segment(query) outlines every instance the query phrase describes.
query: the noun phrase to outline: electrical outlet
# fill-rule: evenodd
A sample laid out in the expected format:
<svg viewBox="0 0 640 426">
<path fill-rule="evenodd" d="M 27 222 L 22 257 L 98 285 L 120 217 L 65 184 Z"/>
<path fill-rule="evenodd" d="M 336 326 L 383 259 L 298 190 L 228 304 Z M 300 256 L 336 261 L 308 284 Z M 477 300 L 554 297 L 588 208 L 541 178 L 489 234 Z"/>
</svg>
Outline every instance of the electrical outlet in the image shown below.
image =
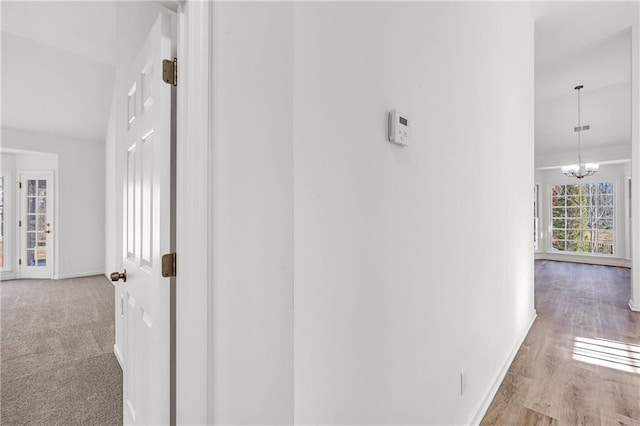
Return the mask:
<svg viewBox="0 0 640 426">
<path fill-rule="evenodd" d="M 460 394 L 462 397 L 466 391 L 466 370 L 464 370 L 460 372 Z"/>
</svg>

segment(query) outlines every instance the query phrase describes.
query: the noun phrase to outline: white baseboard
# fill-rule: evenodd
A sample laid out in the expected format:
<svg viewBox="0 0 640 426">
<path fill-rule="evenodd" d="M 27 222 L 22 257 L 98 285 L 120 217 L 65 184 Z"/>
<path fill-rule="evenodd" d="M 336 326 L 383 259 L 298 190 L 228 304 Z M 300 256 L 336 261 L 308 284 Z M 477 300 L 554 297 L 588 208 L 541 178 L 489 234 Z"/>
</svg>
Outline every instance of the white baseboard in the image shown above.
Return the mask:
<svg viewBox="0 0 640 426">
<path fill-rule="evenodd" d="M 539 252 L 534 254 L 534 259 L 539 260 L 546 260 L 568 262 L 587 264 L 620 267 L 631 268 L 631 260 L 619 258 L 602 256 L 595 256 L 576 254 L 569 254 L 551 253 Z"/>
<path fill-rule="evenodd" d="M 527 327 L 526 326 L 495 380 L 473 416 L 467 424 L 472 425 L 479 425 L 486 413 L 510 367 L 516 355 L 527 335 L 537 316 L 535 309 L 532 316 L 532 317 Z"/>
<path fill-rule="evenodd" d="M 103 270 L 99 270 L 97 271 L 93 271 L 77 273 L 64 274 L 54 275 L 54 279 L 66 279 L 84 277 L 99 275 L 104 275 L 104 271 Z"/>
<path fill-rule="evenodd" d="M 114 354 L 122 370 L 124 371 L 122 357 L 116 345 L 114 343 L 113 350 Z"/>
<path fill-rule="evenodd" d="M 633 311 L 640 312 L 640 305 L 637 305 L 633 303 L 633 300 L 629 300 L 629 308 Z"/>
<path fill-rule="evenodd" d="M 14 271 L 8 271 L 0 273 L 0 280 L 3 281 L 9 280 L 13 280 L 17 279 L 17 273 Z"/>
</svg>

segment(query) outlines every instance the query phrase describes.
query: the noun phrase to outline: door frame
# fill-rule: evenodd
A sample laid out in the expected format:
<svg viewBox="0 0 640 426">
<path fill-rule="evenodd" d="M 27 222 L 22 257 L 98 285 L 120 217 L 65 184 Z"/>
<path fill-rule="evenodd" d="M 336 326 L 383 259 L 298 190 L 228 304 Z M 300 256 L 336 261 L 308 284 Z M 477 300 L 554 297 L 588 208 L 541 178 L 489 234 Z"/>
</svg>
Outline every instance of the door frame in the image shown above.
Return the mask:
<svg viewBox="0 0 640 426">
<path fill-rule="evenodd" d="M 212 294 L 211 287 L 213 272 L 211 249 L 213 243 L 212 226 L 213 186 L 212 173 L 208 166 L 212 163 L 212 124 L 211 59 L 213 8 L 210 2 L 194 1 L 159 1 L 164 5 L 175 11 L 178 17 L 177 46 L 178 70 L 176 117 L 176 210 L 175 221 L 177 264 L 177 275 L 175 281 L 175 326 L 174 339 L 175 355 L 172 359 L 174 394 L 172 401 L 172 424 L 211 424 L 213 420 L 212 403 L 212 345 L 210 333 L 212 318 Z"/>
<path fill-rule="evenodd" d="M 18 170 L 16 173 L 16 182 L 23 185 L 21 189 L 17 189 L 14 199 L 16 200 L 16 209 L 18 212 L 18 221 L 24 220 L 26 213 L 25 209 L 26 205 L 26 191 L 25 176 L 32 175 L 46 175 L 49 182 L 47 190 L 48 217 L 53 229 L 47 249 L 47 261 L 49 264 L 49 276 L 37 279 L 54 279 L 56 267 L 57 227 L 56 216 L 57 208 L 57 196 L 56 189 L 55 174 L 53 170 Z M 23 259 L 23 252 L 25 248 L 25 234 L 26 220 L 23 228 L 17 225 L 16 230 L 17 236 L 15 246 L 16 261 L 14 261 L 16 270 L 16 277 L 19 279 L 24 278 L 23 273 L 23 265 L 18 263 L 20 259 Z"/>
<path fill-rule="evenodd" d="M 19 214 L 15 203 L 21 200 L 14 194 L 18 191 L 16 172 L 11 170 L 1 172 L 0 176 L 4 177 L 3 187 L 4 207 L 4 211 L 3 224 L 4 228 L 3 255 L 3 266 L 0 270 L 0 280 L 16 279 L 18 275 L 18 267 L 15 255 L 19 253 L 15 243 L 19 238 L 17 223 L 15 216 Z"/>
<path fill-rule="evenodd" d="M 640 8 L 638 8 L 637 15 L 637 21 L 631 28 L 631 148 L 632 152 L 631 165 L 631 199 L 630 203 L 631 213 L 631 257 L 632 261 L 631 274 L 631 284 L 629 306 L 630 310 L 640 312 L 640 185 L 636 184 L 639 180 L 640 160 L 640 79 Z M 636 183 L 632 183 L 635 179 Z"/>
</svg>

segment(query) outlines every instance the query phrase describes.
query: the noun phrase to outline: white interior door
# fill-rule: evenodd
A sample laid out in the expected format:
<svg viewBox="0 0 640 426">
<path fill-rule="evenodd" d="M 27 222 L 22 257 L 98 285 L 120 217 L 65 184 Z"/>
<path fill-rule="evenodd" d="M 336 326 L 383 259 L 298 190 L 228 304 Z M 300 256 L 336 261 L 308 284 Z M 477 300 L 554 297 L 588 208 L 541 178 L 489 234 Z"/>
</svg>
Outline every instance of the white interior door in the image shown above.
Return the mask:
<svg viewBox="0 0 640 426">
<path fill-rule="evenodd" d="M 161 255 L 170 251 L 171 107 L 172 87 L 162 81 L 162 60 L 172 58 L 172 22 L 170 16 L 161 14 L 152 28 L 129 73 L 127 91 L 118 95 L 126 97 L 127 112 L 119 115 L 125 120 L 126 160 L 124 183 L 124 257 L 123 264 L 126 274 L 124 309 L 123 400 L 124 424 L 169 424 L 170 414 L 170 280 L 161 275 Z"/>
<path fill-rule="evenodd" d="M 52 235 L 53 229 L 52 225 L 53 213 L 53 174 L 49 172 L 41 172 L 37 173 L 21 173 L 20 178 L 21 187 L 20 192 L 21 215 L 18 223 L 20 232 L 20 254 L 18 263 L 21 278 L 37 278 L 48 279 L 52 278 L 52 270 L 53 240 Z"/>
</svg>

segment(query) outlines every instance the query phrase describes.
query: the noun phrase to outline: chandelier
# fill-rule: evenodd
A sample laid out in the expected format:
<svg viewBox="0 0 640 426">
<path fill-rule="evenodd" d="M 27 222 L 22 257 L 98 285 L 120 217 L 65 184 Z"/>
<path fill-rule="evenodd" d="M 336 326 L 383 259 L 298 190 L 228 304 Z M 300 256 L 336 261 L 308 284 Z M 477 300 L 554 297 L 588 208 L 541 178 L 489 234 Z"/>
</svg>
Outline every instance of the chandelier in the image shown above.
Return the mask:
<svg viewBox="0 0 640 426">
<path fill-rule="evenodd" d="M 581 125 L 580 114 L 580 90 L 585 86 L 579 85 L 574 88 L 578 93 L 578 126 L 574 128 L 574 132 L 576 132 L 578 136 L 578 165 L 575 164 L 562 167 L 562 172 L 569 177 L 575 177 L 582 180 L 584 177 L 593 175 L 598 171 L 599 165 L 595 163 L 583 163 L 581 156 L 581 141 L 580 136 L 582 131 L 586 131 L 590 130 L 590 125 Z"/>
</svg>

